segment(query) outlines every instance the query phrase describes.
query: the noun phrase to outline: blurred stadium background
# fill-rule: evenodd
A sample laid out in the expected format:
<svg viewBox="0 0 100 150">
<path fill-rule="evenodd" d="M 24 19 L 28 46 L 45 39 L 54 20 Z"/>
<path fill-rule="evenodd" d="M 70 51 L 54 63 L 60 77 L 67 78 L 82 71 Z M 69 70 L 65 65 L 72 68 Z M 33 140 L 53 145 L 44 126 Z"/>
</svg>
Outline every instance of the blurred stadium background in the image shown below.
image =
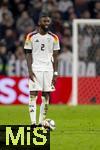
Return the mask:
<svg viewBox="0 0 100 150">
<path fill-rule="evenodd" d="M 78 44 L 78 80 L 78 103 L 81 104 L 100 104 L 100 85 L 99 87 L 100 81 L 100 21 L 99 23 L 95 22 L 98 20 L 90 21 L 92 22 L 86 21 L 89 23 L 84 22 L 79 24 L 78 27 L 78 43 L 75 44 Z"/>
<path fill-rule="evenodd" d="M 79 81 L 79 95 L 78 104 L 92 104 L 92 106 L 86 105 L 82 106 L 72 107 L 66 105 L 67 104 L 71 102 L 72 88 L 72 56 L 73 54 L 72 47 L 74 43 L 72 43 L 72 24 L 74 19 L 100 19 L 100 2 L 96 0 L 0 0 L 0 124 L 14 124 L 12 125 L 21 124 L 30 124 L 30 120 L 28 112 L 28 105 L 15 105 L 18 104 L 28 104 L 28 78 L 27 80 L 28 73 L 26 61 L 23 47 L 26 34 L 34 30 L 38 23 L 39 14 L 43 11 L 47 11 L 48 10 L 51 14 L 53 22 L 51 28 L 51 30 L 59 36 L 61 46 L 61 50 L 58 57 L 58 61 L 59 63 L 58 68 L 59 76 L 56 83 L 56 92 L 52 93 L 50 103 L 53 104 L 65 104 L 65 105 L 52 105 L 49 106 L 48 117 L 54 119 L 56 123 L 56 131 L 51 133 L 51 150 L 62 150 L 66 149 L 71 150 L 100 150 L 100 106 L 94 105 L 95 104 L 100 104 L 100 27 L 89 25 L 82 25 L 78 26 L 79 62 L 80 62 L 79 73 L 79 77 L 82 77 L 83 79 Z M 39 97 L 37 103 L 39 104 L 41 100 L 40 98 L 41 94 L 39 92 Z M 10 104 L 8 105 L 1 105 L 3 104 Z M 92 81 L 89 81 L 91 77 Z M 39 113 L 39 106 L 38 111 Z"/>
</svg>

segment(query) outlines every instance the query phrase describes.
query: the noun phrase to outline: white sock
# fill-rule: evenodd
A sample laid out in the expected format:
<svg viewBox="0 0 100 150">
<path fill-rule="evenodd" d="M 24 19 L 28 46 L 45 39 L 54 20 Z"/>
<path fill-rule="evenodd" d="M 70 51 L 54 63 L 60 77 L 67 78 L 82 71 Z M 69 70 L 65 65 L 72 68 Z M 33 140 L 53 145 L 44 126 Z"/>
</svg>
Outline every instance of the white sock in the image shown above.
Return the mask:
<svg viewBox="0 0 100 150">
<path fill-rule="evenodd" d="M 37 96 L 30 95 L 29 102 L 29 110 L 31 122 L 32 124 L 36 123 L 36 102 Z"/>
<path fill-rule="evenodd" d="M 42 98 L 42 103 L 40 107 L 40 111 L 39 120 L 39 124 L 42 124 L 43 120 L 45 120 L 48 108 L 49 99 L 46 99 L 43 95 Z"/>
</svg>

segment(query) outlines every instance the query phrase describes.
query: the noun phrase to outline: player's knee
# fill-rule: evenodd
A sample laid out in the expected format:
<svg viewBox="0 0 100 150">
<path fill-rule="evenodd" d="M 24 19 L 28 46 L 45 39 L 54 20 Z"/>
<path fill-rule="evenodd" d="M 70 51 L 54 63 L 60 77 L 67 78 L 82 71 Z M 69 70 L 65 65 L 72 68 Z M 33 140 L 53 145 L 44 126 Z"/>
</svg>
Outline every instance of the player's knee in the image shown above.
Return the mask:
<svg viewBox="0 0 100 150">
<path fill-rule="evenodd" d="M 37 96 L 38 92 L 34 91 L 30 91 L 30 95 L 35 96 Z"/>
<path fill-rule="evenodd" d="M 50 92 L 43 92 L 42 95 L 43 97 L 44 95 L 45 99 L 49 99 L 50 95 Z"/>
</svg>

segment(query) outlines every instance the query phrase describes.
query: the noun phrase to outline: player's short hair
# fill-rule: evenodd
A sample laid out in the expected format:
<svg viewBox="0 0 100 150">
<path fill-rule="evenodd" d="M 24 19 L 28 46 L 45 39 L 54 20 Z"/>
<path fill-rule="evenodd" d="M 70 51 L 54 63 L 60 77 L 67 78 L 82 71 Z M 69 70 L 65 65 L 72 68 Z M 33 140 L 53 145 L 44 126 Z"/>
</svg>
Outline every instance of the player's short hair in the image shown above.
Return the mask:
<svg viewBox="0 0 100 150">
<path fill-rule="evenodd" d="M 50 17 L 51 19 L 50 13 L 44 12 L 42 12 L 39 17 L 39 21 L 42 17 Z"/>
</svg>

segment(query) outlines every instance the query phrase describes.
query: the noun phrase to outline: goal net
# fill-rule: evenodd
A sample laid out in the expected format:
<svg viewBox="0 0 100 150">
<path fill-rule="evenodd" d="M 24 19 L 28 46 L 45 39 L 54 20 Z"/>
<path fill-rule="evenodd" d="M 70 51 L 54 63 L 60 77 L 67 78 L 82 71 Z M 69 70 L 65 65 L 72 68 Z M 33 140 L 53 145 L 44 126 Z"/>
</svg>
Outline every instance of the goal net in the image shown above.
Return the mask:
<svg viewBox="0 0 100 150">
<path fill-rule="evenodd" d="M 73 82 L 72 99 L 72 103 L 73 105 L 82 104 L 100 104 L 100 20 L 88 19 L 75 19 L 73 23 Z"/>
</svg>

